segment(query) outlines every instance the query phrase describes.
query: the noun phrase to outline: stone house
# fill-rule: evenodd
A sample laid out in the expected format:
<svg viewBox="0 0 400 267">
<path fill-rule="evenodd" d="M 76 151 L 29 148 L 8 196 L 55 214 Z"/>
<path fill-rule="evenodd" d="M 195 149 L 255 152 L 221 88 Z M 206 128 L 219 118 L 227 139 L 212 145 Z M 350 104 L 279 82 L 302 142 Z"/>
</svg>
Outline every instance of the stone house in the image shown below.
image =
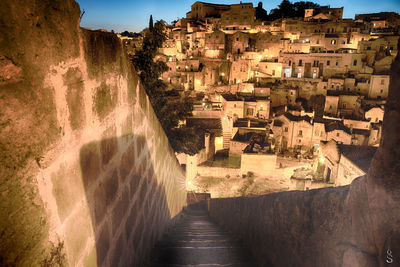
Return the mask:
<svg viewBox="0 0 400 267">
<path fill-rule="evenodd" d="M 350 117 L 357 118 L 361 119 L 364 118 L 364 113 L 361 107 L 362 100 L 362 96 L 360 96 L 357 94 L 349 92 L 340 92 L 339 94 L 338 111 L 338 116 L 343 117 Z"/>
<path fill-rule="evenodd" d="M 254 68 L 254 77 L 266 77 L 281 78 L 282 76 L 282 64 L 281 62 L 269 61 L 265 60 L 267 61 L 262 61 L 257 64 L 257 67 Z"/>
<path fill-rule="evenodd" d="M 230 9 L 222 12 L 221 17 L 221 23 L 222 27 L 226 30 L 244 30 L 251 29 L 254 23 L 255 19 L 255 10 L 252 3 L 241 3 L 239 4 L 234 4 L 230 5 Z"/>
<path fill-rule="evenodd" d="M 326 121 L 325 123 L 326 139 L 327 141 L 334 140 L 339 143 L 347 144 L 351 144 L 352 140 L 352 135 L 350 129 L 346 127 L 343 123 L 343 122 L 335 120 L 331 120 L 333 121 Z"/>
<path fill-rule="evenodd" d="M 230 42 L 230 47 L 229 52 L 233 54 L 240 54 L 246 51 L 249 47 L 249 34 L 238 31 L 231 35 L 230 34 L 230 38 L 228 39 Z"/>
<path fill-rule="evenodd" d="M 372 123 L 378 123 L 383 121 L 384 111 L 385 110 L 381 107 L 378 106 L 376 107 L 371 108 L 365 112 L 365 119 L 369 120 Z"/>
<path fill-rule="evenodd" d="M 197 1 L 191 6 L 191 11 L 186 14 L 187 19 L 192 19 L 205 20 L 206 18 L 213 17 L 221 17 L 221 14 L 225 11 L 229 10 L 230 9 L 230 5 L 225 5 L 208 3 Z"/>
<path fill-rule="evenodd" d="M 275 117 L 272 126 L 272 131 L 274 135 L 275 143 L 278 149 L 279 150 L 284 151 L 289 148 L 300 147 L 304 146 L 310 148 L 313 146 L 312 138 L 313 136 L 313 127 L 311 123 L 311 118 L 308 116 L 295 116 L 289 113 L 285 113 L 285 114 Z"/>
<path fill-rule="evenodd" d="M 214 58 L 218 58 L 222 57 L 225 53 L 225 33 L 219 30 L 217 30 L 210 33 L 205 33 L 205 57 Z"/>
<path fill-rule="evenodd" d="M 229 82 L 234 84 L 248 81 L 250 77 L 250 69 L 251 64 L 250 60 L 243 59 L 239 59 L 231 62 L 230 74 L 229 78 Z"/>
<path fill-rule="evenodd" d="M 325 98 L 325 102 L 324 113 L 328 114 L 332 116 L 336 117 L 338 113 L 339 100 L 339 96 L 337 95 L 331 95 L 327 94 Z"/>
<path fill-rule="evenodd" d="M 319 168 L 323 169 L 323 182 L 330 183 L 336 186 L 341 186 L 350 184 L 355 178 L 365 175 L 367 172 L 372 159 L 377 149 L 376 147 L 360 146 L 339 144 L 333 140 L 325 143 L 321 141 L 320 149 Z"/>
<path fill-rule="evenodd" d="M 270 94 L 271 100 L 271 107 L 275 107 L 287 105 L 294 105 L 296 100 L 298 96 L 298 92 L 296 89 L 292 88 L 281 88 L 277 87 L 279 88 L 271 88 L 271 96 Z"/>
<path fill-rule="evenodd" d="M 388 95 L 388 93 L 390 77 L 389 75 L 371 75 L 369 92 L 368 95 L 369 98 L 378 99 L 386 99 Z"/>
<path fill-rule="evenodd" d="M 270 103 L 269 98 L 265 96 L 245 95 L 242 94 L 238 95 L 227 94 L 223 94 L 221 98 L 221 104 L 226 117 L 227 116 L 235 119 L 244 118 L 256 118 L 269 119 Z"/>
</svg>

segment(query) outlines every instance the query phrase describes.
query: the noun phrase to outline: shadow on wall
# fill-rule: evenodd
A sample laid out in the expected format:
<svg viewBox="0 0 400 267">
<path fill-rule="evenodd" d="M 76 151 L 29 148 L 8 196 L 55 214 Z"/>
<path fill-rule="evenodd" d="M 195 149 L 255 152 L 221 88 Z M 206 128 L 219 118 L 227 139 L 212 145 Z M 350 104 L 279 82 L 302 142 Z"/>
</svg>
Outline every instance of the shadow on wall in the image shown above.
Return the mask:
<svg viewBox="0 0 400 267">
<path fill-rule="evenodd" d="M 139 266 L 147 256 L 151 248 L 164 232 L 171 221 L 171 217 L 164 184 L 158 184 L 157 179 L 145 137 L 143 136 L 126 135 L 118 138 L 114 137 L 104 139 L 98 142 L 92 142 L 83 146 L 80 151 L 80 162 L 84 187 L 95 237 L 95 249 L 92 253 L 91 261 L 97 261 L 98 266 Z"/>
</svg>

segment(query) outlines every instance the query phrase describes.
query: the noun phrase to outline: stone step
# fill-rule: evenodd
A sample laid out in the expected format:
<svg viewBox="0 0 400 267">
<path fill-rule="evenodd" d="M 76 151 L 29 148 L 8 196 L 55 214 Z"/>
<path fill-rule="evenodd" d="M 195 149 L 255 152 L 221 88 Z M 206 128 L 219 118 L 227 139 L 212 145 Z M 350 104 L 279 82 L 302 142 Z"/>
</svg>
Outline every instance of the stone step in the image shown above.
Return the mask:
<svg viewBox="0 0 400 267">
<path fill-rule="evenodd" d="M 167 267 L 192 266 L 204 267 L 208 266 L 213 267 L 221 266 L 240 267 L 250 267 L 254 266 L 249 256 L 244 253 L 245 249 L 238 245 L 228 232 L 222 229 L 209 219 L 207 212 L 204 210 L 186 210 L 182 219 L 170 232 L 166 237 L 158 243 L 152 254 L 152 261 L 150 266 L 155 267 L 163 266 Z"/>
</svg>

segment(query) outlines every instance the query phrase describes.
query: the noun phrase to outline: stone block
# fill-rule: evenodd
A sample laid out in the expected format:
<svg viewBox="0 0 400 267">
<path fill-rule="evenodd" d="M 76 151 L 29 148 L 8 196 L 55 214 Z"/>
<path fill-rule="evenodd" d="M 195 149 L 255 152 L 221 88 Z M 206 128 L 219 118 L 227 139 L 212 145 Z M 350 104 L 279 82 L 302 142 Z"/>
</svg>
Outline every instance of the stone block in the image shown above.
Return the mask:
<svg viewBox="0 0 400 267">
<path fill-rule="evenodd" d="M 127 219 L 125 223 L 125 232 L 127 236 L 127 239 L 129 239 L 133 232 L 135 226 L 139 217 L 138 208 L 138 204 L 139 203 L 135 202 L 131 209 L 127 212 L 129 213 L 127 217 Z"/>
<path fill-rule="evenodd" d="M 106 197 L 106 203 L 112 203 L 112 202 L 117 194 L 119 182 L 118 179 L 118 174 L 116 169 L 115 169 L 107 175 L 104 180 L 104 185 Z"/>
<path fill-rule="evenodd" d="M 94 221 L 96 225 L 99 225 L 104 218 L 107 210 L 106 194 L 105 185 L 101 183 L 95 190 L 93 196 L 94 197 L 88 201 L 91 203 L 92 208 L 91 209 L 94 217 Z"/>
<path fill-rule="evenodd" d="M 82 74 L 79 68 L 70 68 L 63 76 L 64 83 L 67 87 L 66 101 L 67 101 L 69 113 L 69 119 L 71 127 L 73 130 L 81 128 L 85 122 L 85 117 L 83 95 L 84 89 L 82 79 Z"/>
<path fill-rule="evenodd" d="M 130 194 L 131 200 L 133 200 L 135 195 L 139 188 L 141 177 L 136 175 L 130 178 Z"/>
<path fill-rule="evenodd" d="M 145 151 L 144 150 L 144 149 L 146 145 L 146 140 L 144 136 L 137 136 L 136 141 L 136 158 L 139 158 L 140 157 L 142 153 L 147 152 Z"/>
<path fill-rule="evenodd" d="M 72 265 L 76 265 L 79 260 L 89 238 L 93 234 L 92 228 L 90 223 L 91 219 L 89 212 L 86 208 L 82 207 L 77 211 L 74 215 L 67 223 L 65 227 L 65 232 L 66 234 L 65 239 L 65 243 L 67 251 L 68 251 L 69 261 Z"/>
<path fill-rule="evenodd" d="M 109 137 L 105 138 L 100 141 L 100 149 L 102 158 L 102 162 L 103 166 L 107 164 L 113 157 L 117 152 L 118 150 L 118 144 L 117 137 L 115 136 L 111 137 Z"/>
<path fill-rule="evenodd" d="M 139 199 L 140 201 L 144 201 L 145 200 L 148 189 L 148 185 L 146 181 L 143 181 L 140 189 L 140 195 Z"/>
<path fill-rule="evenodd" d="M 132 117 L 133 119 L 131 112 L 125 119 L 122 125 L 122 130 L 121 132 L 122 136 L 128 136 L 132 135 L 132 126 L 133 128 Z"/>
<path fill-rule="evenodd" d="M 83 146 L 80 151 L 80 163 L 82 174 L 82 178 L 86 191 L 88 190 L 97 179 L 99 175 L 100 171 L 100 152 L 97 143 L 93 142 Z"/>
<path fill-rule="evenodd" d="M 113 236 L 119 228 L 122 219 L 125 215 L 127 211 L 129 204 L 129 188 L 125 188 L 122 193 L 120 197 L 118 198 L 115 206 L 112 212 L 113 233 Z"/>
<path fill-rule="evenodd" d="M 102 229 L 96 241 L 97 255 L 97 260 L 98 266 L 102 266 L 107 255 L 109 251 L 110 245 L 110 232 L 107 224 L 104 224 Z"/>
<path fill-rule="evenodd" d="M 53 196 L 55 197 L 57 205 L 58 213 L 61 222 L 63 222 L 72 211 L 77 202 L 85 196 L 79 168 L 77 165 L 71 166 L 66 166 L 65 164 L 61 164 L 59 170 L 51 175 L 51 179 L 53 184 Z"/>
<path fill-rule="evenodd" d="M 118 238 L 114 249 L 112 253 L 111 262 L 111 266 L 126 266 L 122 263 L 124 262 L 124 258 L 122 257 L 124 253 L 124 249 L 126 248 L 126 244 L 124 234 L 121 234 Z"/>
<path fill-rule="evenodd" d="M 134 167 L 135 165 L 135 146 L 133 142 L 122 155 L 120 165 L 120 174 L 122 181 L 126 181 L 125 180 L 128 176 L 128 175 Z"/>
</svg>

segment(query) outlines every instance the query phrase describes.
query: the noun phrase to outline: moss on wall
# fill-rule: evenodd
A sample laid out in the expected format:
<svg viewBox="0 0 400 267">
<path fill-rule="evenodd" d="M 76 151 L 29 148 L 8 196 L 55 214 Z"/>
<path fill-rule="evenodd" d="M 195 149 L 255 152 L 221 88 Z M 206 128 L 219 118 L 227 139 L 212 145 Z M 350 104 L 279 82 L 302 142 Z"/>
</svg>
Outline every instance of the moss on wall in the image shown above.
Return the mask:
<svg viewBox="0 0 400 267">
<path fill-rule="evenodd" d="M 67 72 L 63 77 L 64 83 L 67 87 L 67 94 L 66 98 L 69 110 L 69 119 L 71 127 L 74 130 L 81 128 L 85 122 L 85 118 L 83 96 L 83 90 L 84 90 L 83 86 L 82 75 L 81 71 L 77 68 L 70 68 Z"/>
<path fill-rule="evenodd" d="M 116 105 L 117 101 L 117 88 L 109 86 L 108 86 L 103 82 L 97 89 L 96 87 L 96 92 L 94 96 L 94 110 L 98 115 L 101 118 L 103 118 L 109 114 L 113 109 Z"/>
<path fill-rule="evenodd" d="M 32 178 L 41 166 L 41 158 L 46 149 L 60 137 L 60 131 L 58 126 L 53 98 L 53 88 L 44 86 L 44 80 L 49 67 L 59 63 L 70 57 L 75 57 L 79 55 L 79 41 L 77 37 L 80 10 L 76 2 L 59 0 L 53 1 L 32 1 L 16 0 L 16 1 L 0 1 L 0 75 L 0 146 L 0 219 L 0 231 L 2 238 L 0 245 L 0 265 L 16 265 L 21 266 L 38 265 L 45 256 L 48 236 L 48 223 L 43 204 L 38 194 L 37 185 Z"/>
</svg>

